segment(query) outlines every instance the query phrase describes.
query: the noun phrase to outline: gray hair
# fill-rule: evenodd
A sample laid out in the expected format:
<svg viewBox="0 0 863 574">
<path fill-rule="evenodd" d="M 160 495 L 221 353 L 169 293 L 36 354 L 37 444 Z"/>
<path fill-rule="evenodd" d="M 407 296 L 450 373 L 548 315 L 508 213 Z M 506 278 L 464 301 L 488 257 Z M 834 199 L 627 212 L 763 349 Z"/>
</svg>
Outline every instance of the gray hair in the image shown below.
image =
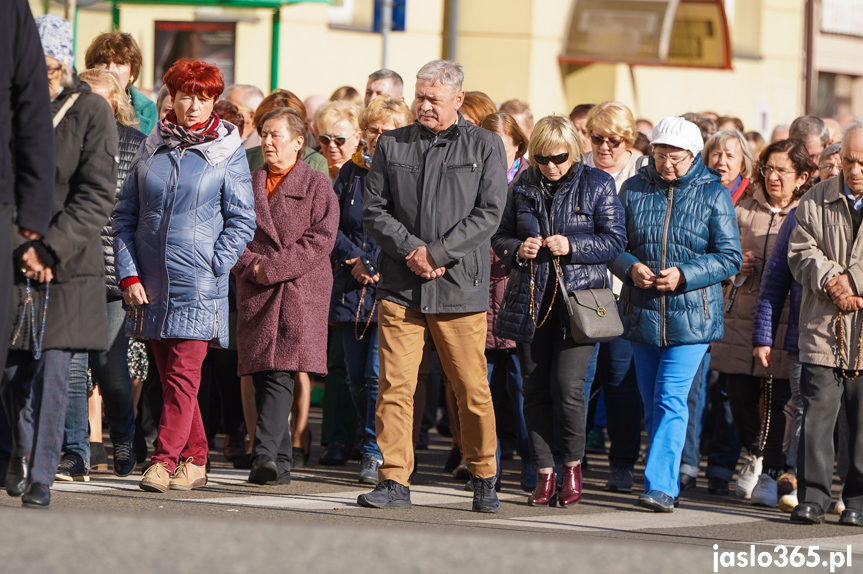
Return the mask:
<svg viewBox="0 0 863 574">
<path fill-rule="evenodd" d="M 417 80 L 429 81 L 433 84 L 438 83 L 449 87 L 456 93 L 462 91 L 462 86 L 464 79 L 463 67 L 458 63 L 453 61 L 440 59 L 431 61 L 424 65 L 419 71 L 416 76 Z"/>
<path fill-rule="evenodd" d="M 708 138 L 704 145 L 702 156 L 703 164 L 708 165 L 708 157 L 715 149 L 724 147 L 727 141 L 732 139 L 736 139 L 740 145 L 743 157 L 743 168 L 741 172 L 742 177 L 751 177 L 756 161 L 751 148 L 743 134 L 735 130 L 720 130 Z"/>
<path fill-rule="evenodd" d="M 401 76 L 393 70 L 384 68 L 374 72 L 368 76 L 368 82 L 373 82 L 386 79 L 390 79 L 398 89 L 399 93 L 401 94 L 403 90 L 404 82 Z"/>
<path fill-rule="evenodd" d="M 841 153 L 841 143 L 834 143 L 824 149 L 820 156 L 819 160 L 819 164 L 825 161 L 825 159 L 833 155 Z M 863 127 L 863 125 L 860 126 Z"/>
<path fill-rule="evenodd" d="M 863 121 L 856 119 L 849 124 L 848 124 L 843 134 L 843 139 L 841 143 L 842 147 L 844 148 L 845 143 L 850 135 L 855 132 L 863 130 Z"/>
<path fill-rule="evenodd" d="M 796 118 L 792 123 L 789 129 L 789 138 L 794 138 L 799 139 L 804 142 L 812 136 L 819 137 L 823 145 L 826 146 L 830 140 L 830 134 L 829 129 L 824 121 L 817 117 L 809 115 Z"/>
<path fill-rule="evenodd" d="M 237 84 L 233 84 L 226 89 L 221 99 L 227 99 L 236 92 L 239 96 L 244 106 L 249 108 L 251 111 L 255 111 L 264 98 L 264 94 L 258 87 L 251 85 Z"/>
</svg>

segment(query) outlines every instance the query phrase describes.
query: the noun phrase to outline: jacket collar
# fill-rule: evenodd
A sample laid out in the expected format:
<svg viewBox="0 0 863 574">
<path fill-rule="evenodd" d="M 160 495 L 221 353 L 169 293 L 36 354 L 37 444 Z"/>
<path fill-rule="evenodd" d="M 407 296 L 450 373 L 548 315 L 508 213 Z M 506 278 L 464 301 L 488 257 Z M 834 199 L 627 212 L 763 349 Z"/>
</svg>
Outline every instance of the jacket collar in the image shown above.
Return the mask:
<svg viewBox="0 0 863 574">
<path fill-rule="evenodd" d="M 230 157 L 242 144 L 238 128 L 231 123 L 221 119 L 217 131 L 220 136 L 216 140 L 187 148 L 199 151 L 210 165 L 214 165 Z M 148 156 L 152 156 L 161 147 L 166 145 L 159 129 L 154 129 L 145 141 L 145 149 Z"/>
<path fill-rule="evenodd" d="M 824 194 L 824 204 L 846 199 L 844 193 L 844 175 L 840 173 L 839 175 L 817 185 L 821 186 L 822 185 L 826 186 Z"/>
<path fill-rule="evenodd" d="M 460 136 L 460 132 L 468 123 L 459 112 L 455 123 L 440 133 L 435 132 L 417 120 L 415 120 L 415 124 L 418 128 L 421 137 L 425 139 L 431 139 L 436 137 L 443 140 L 455 140 Z"/>
<path fill-rule="evenodd" d="M 772 205 L 768 202 L 766 193 L 764 191 L 760 186 L 757 185 L 751 197 L 764 209 L 770 212 L 773 208 Z M 791 210 L 795 208 L 798 202 L 794 200 L 779 212 L 786 216 Z"/>
<path fill-rule="evenodd" d="M 520 177 L 513 180 L 513 190 L 524 193 L 533 188 L 538 194 L 544 178 L 537 166 L 531 166 L 521 173 Z M 584 162 L 578 162 L 573 165 L 571 173 L 569 175 L 567 186 L 578 180 L 585 168 Z"/>
<path fill-rule="evenodd" d="M 703 163 L 701 154 L 700 153 L 695 156 L 692 166 L 684 176 L 671 181 L 665 180 L 655 167 L 655 159 L 650 155 L 647 165 L 643 166 L 638 172 L 639 176 L 645 181 L 663 189 L 673 187 L 677 188 L 708 183 L 712 181 L 718 182 L 720 178 L 718 172 L 709 168 Z"/>
</svg>

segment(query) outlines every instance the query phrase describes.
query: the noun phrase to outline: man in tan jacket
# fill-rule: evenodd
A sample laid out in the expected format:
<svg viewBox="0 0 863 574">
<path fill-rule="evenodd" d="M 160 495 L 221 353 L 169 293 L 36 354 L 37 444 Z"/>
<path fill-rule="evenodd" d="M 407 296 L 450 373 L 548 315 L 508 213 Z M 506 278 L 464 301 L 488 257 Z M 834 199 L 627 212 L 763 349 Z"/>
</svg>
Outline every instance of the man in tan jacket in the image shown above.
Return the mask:
<svg viewBox="0 0 863 574">
<path fill-rule="evenodd" d="M 859 229 L 863 218 L 863 123 L 854 123 L 846 131 L 841 150 L 843 174 L 817 185 L 802 198 L 796 213 L 797 226 L 792 233 L 788 255 L 791 272 L 804 289 L 799 321 L 799 345 L 802 368 L 801 392 L 804 402 L 804 417 L 798 451 L 798 487 L 800 504 L 792 512 L 791 521 L 810 524 L 822 523 L 831 500 L 834 453 L 832 437 L 840 405 L 844 398 L 851 434 L 850 464 L 843 494 L 846 506 L 838 522 L 844 525 L 863 526 L 863 441 L 858 440 L 863 410 L 863 310 L 863 240 Z"/>
</svg>

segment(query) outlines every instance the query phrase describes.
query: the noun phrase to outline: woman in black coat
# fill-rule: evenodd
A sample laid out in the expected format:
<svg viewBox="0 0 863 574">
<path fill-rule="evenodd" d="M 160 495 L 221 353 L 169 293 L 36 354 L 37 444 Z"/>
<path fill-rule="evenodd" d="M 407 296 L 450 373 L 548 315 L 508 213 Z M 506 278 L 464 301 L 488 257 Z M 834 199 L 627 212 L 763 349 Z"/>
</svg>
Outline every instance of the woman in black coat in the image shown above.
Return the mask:
<svg viewBox="0 0 863 574">
<path fill-rule="evenodd" d="M 88 367 L 92 372 L 104 404 L 104 410 L 114 448 L 113 469 L 116 476 L 128 476 L 134 468 L 136 459 L 133 441 L 135 432 L 133 390 L 127 362 L 128 340 L 124 328 L 125 311 L 114 268 L 113 238 L 111 234 L 111 220 L 101 230 L 101 242 L 105 268 L 109 349 L 104 352 L 80 352 L 73 355 L 66 416 L 64 454 L 57 471 L 57 480 L 85 480 L 91 467 L 100 462 L 107 463 L 102 444 L 101 403 L 97 401 L 97 411 L 88 433 Z M 92 69 L 81 73 L 79 77 L 90 85 L 91 90 L 106 100 L 114 112 L 119 140 L 119 166 L 114 198 L 118 195 L 130 166 L 138 154 L 144 134 L 136 129 L 138 122 L 135 112 L 114 74 L 106 70 Z"/>
<path fill-rule="evenodd" d="M 570 505 L 580 501 L 582 489 L 580 462 L 584 455 L 585 439 L 585 414 L 584 379 L 596 345 L 575 343 L 569 331 L 569 320 L 563 300 L 568 295 L 559 289 L 555 268 L 559 265 L 567 291 L 601 288 L 610 285 L 605 265 L 616 258 L 626 246 L 623 213 L 612 178 L 607 173 L 583 165 L 580 139 L 574 125 L 565 116 L 549 116 L 538 121 L 529 142 L 530 168 L 512 184 L 501 223 L 491 242 L 495 253 L 513 268 L 496 324 L 496 335 L 517 341 L 523 377 L 524 417 L 539 478 L 537 486 L 527 502 L 531 505 Z M 556 431 L 559 438 L 563 460 L 563 482 L 558 494 L 552 453 Z"/>
<path fill-rule="evenodd" d="M 72 350 L 104 351 L 108 348 L 105 300 L 97 294 L 104 293 L 104 266 L 99 231 L 109 219 L 116 186 L 117 132 L 110 106 L 77 78 L 72 68 L 72 32 L 69 23 L 52 14 L 36 19 L 48 70 L 54 120 L 57 159 L 52 224 L 42 240 L 22 242 L 15 251 L 15 316 L 10 352 L 5 365 L 0 393 L 12 429 L 13 449 L 7 474 L 6 489 L 11 496 L 24 496 L 23 505 L 48 507 L 50 492 L 60 458 Z"/>
</svg>

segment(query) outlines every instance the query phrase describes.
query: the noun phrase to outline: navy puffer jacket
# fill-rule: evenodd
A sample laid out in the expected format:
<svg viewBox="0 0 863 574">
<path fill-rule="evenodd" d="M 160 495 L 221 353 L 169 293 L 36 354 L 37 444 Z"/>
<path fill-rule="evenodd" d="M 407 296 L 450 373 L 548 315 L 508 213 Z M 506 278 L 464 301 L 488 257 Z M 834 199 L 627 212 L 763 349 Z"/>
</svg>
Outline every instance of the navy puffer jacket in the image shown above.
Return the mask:
<svg viewBox="0 0 863 574">
<path fill-rule="evenodd" d="M 780 322 L 786 298 L 790 295 L 790 302 L 788 322 L 783 349 L 790 354 L 798 354 L 799 318 L 803 287 L 794 279 L 788 262 L 788 253 L 791 233 L 796 225 L 796 208 L 789 212 L 779 231 L 771 253 L 765 265 L 762 277 L 762 283 L 754 316 L 752 346 L 774 346 L 774 341 Z"/>
<path fill-rule="evenodd" d="M 380 250 L 373 238 L 367 233 L 363 224 L 362 209 L 366 178 L 370 170 L 357 162 L 363 162 L 361 152 L 357 152 L 352 160 L 343 165 L 335 182 L 334 189 L 341 208 L 337 237 L 332 253 L 334 282 L 330 307 L 329 321 L 340 323 L 350 323 L 355 321 L 360 297 L 363 292 L 363 286 L 352 275 L 352 265 L 345 264 L 346 260 L 360 257 L 370 277 L 378 274 L 377 261 Z M 360 318 L 361 323 L 366 323 L 374 305 L 376 289 L 375 283 L 366 286 Z M 371 321 L 377 321 L 376 311 Z"/>
<path fill-rule="evenodd" d="M 622 186 L 620 197 L 625 211 L 628 249 L 612 263 L 611 269 L 624 283 L 619 306 L 625 330 L 623 337 L 629 341 L 664 347 L 712 342 L 723 338 L 723 295 L 720 283 L 738 272 L 742 263 L 742 258 L 737 221 L 730 194 L 719 182 L 719 174 L 703 165 L 699 153 L 687 175 L 672 181 L 666 181 L 655 169 L 653 158 Z M 677 266 L 686 281 L 672 293 L 636 288 L 628 272 L 635 262 L 646 264 L 656 276 L 663 269 Z"/>
<path fill-rule="evenodd" d="M 568 292 L 610 285 L 606 265 L 622 252 L 626 244 L 623 213 L 613 180 L 606 172 L 577 163 L 572 168 L 574 175 L 555 192 L 550 217 L 540 191 L 545 182 L 538 167 L 531 167 L 511 184 L 501 224 L 492 239 L 492 247 L 498 256 L 513 268 L 496 324 L 496 335 L 524 343 L 531 343 L 536 328 L 530 316 L 530 270 L 528 264 L 520 265 L 517 259 L 518 250 L 525 239 L 559 234 L 567 237 L 571 244 L 571 253 L 559 258 Z M 552 257 L 548 249 L 542 249 L 534 264 L 534 294 L 536 321 L 541 320 L 539 306 L 553 270 Z M 569 325 L 566 307 L 560 305 L 560 325 Z"/>
<path fill-rule="evenodd" d="M 228 347 L 228 290 L 229 272 L 253 237 L 255 226 L 254 197 L 245 153 L 236 127 L 222 120 L 218 140 L 185 148 L 170 149 L 164 142 L 159 130 L 155 128 L 145 141 L 141 156 L 135 162 L 125 181 L 113 214 L 115 262 L 118 281 L 138 276 L 150 301 L 144 308 L 144 317 L 136 321 L 127 318 L 126 331 L 150 339 L 177 338 L 218 342 L 223 347 Z"/>
</svg>

